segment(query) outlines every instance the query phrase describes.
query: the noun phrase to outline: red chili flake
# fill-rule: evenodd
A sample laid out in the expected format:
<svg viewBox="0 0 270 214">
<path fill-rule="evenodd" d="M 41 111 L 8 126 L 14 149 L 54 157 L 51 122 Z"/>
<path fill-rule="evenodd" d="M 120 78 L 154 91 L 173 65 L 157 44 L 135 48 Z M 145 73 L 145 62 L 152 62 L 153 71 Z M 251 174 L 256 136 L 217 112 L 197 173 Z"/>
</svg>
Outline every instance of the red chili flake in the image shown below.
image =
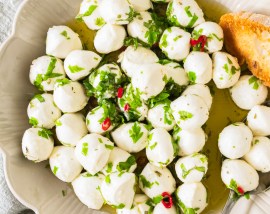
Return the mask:
<svg viewBox="0 0 270 214">
<path fill-rule="evenodd" d="M 110 128 L 111 124 L 111 122 L 110 118 L 106 118 L 103 122 L 102 124 L 102 128 L 105 132 L 106 131 Z"/>
<path fill-rule="evenodd" d="M 123 96 L 124 90 L 121 86 L 119 89 L 118 87 L 117 96 L 118 98 L 122 98 Z"/>
<path fill-rule="evenodd" d="M 237 190 L 240 195 L 244 195 L 245 192 L 242 187 L 238 186 L 237 189 Z"/>
<path fill-rule="evenodd" d="M 163 192 L 162 195 L 163 196 L 162 203 L 163 204 L 165 208 L 171 208 L 173 204 L 173 200 L 171 195 L 167 192 Z"/>
<path fill-rule="evenodd" d="M 125 104 L 124 109 L 125 112 L 128 112 L 130 108 L 130 105 L 129 104 Z"/>
<path fill-rule="evenodd" d="M 203 35 L 201 35 L 197 40 L 193 39 L 190 40 L 190 43 L 192 47 L 196 46 L 196 45 L 200 44 L 200 51 L 204 51 L 205 46 L 207 41 L 207 36 Z"/>
</svg>

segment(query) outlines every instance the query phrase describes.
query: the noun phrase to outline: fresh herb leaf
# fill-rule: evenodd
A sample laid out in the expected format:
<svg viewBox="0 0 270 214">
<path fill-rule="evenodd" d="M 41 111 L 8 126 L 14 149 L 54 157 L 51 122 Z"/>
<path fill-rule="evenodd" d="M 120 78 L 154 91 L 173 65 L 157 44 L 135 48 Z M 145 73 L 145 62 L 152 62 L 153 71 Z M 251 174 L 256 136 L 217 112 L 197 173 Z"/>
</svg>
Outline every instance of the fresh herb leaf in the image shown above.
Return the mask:
<svg viewBox="0 0 270 214">
<path fill-rule="evenodd" d="M 41 137 L 48 139 L 54 134 L 50 131 L 50 130 L 42 128 L 42 129 L 38 131 L 38 135 Z"/>
<path fill-rule="evenodd" d="M 188 23 L 187 28 L 192 28 L 194 24 L 195 24 L 198 19 L 198 17 L 194 12 L 193 16 L 190 10 L 190 6 L 188 6 L 184 8 L 185 11 L 188 17 L 191 18 L 190 22 Z"/>
<path fill-rule="evenodd" d="M 40 94 L 38 94 L 34 96 L 33 99 L 36 99 L 40 102 L 45 102 L 45 101 L 44 97 Z"/>
<path fill-rule="evenodd" d="M 112 145 L 105 144 L 105 148 L 111 150 L 113 150 L 114 146 Z"/>
<path fill-rule="evenodd" d="M 91 5 L 88 9 L 84 14 L 78 14 L 76 17 L 77 20 L 79 21 L 83 21 L 83 17 L 89 16 L 96 10 L 97 6 L 98 5 Z"/>
<path fill-rule="evenodd" d="M 60 120 L 57 120 L 55 123 L 56 126 L 62 126 L 62 124 Z"/>
<path fill-rule="evenodd" d="M 105 182 L 109 184 L 110 182 L 111 184 L 111 180 L 109 175 L 105 176 Z"/>
<path fill-rule="evenodd" d="M 55 165 L 53 169 L 53 173 L 55 176 L 59 168 L 56 166 Z"/>
<path fill-rule="evenodd" d="M 86 141 L 84 144 L 83 142 L 82 149 L 82 154 L 85 156 L 89 155 L 88 154 L 88 144 Z"/>
<path fill-rule="evenodd" d="M 249 85 L 252 85 L 253 83 L 253 88 L 254 90 L 258 90 L 259 86 L 259 79 L 254 76 L 253 75 L 250 79 L 249 77 Z"/>
<path fill-rule="evenodd" d="M 143 131 L 142 133 L 141 128 L 139 124 L 140 123 L 135 122 L 134 124 L 129 131 L 129 135 L 131 139 L 132 138 L 133 143 L 137 143 L 143 135 Z"/>
<path fill-rule="evenodd" d="M 180 119 L 185 121 L 192 118 L 193 116 L 193 114 L 189 112 L 185 111 L 180 111 L 178 112 L 180 116 Z"/>
<path fill-rule="evenodd" d="M 66 30 L 65 30 L 61 32 L 62 37 L 63 36 L 68 40 L 72 39 L 68 36 L 68 34 Z"/>
<path fill-rule="evenodd" d="M 128 172 L 132 166 L 136 164 L 136 158 L 132 155 L 124 162 L 119 162 L 119 164 L 117 166 L 117 170 L 120 172 L 124 171 Z"/>
<path fill-rule="evenodd" d="M 182 210 L 184 214 L 197 214 L 197 211 L 200 209 L 198 208 L 190 208 L 186 207 L 184 203 L 180 200 L 179 201 L 179 205 Z"/>
<path fill-rule="evenodd" d="M 196 73 L 192 71 L 189 71 L 188 74 L 188 78 L 191 83 L 195 83 L 197 78 Z"/>
<path fill-rule="evenodd" d="M 38 121 L 36 118 L 32 117 L 29 119 L 29 124 L 30 124 L 35 127 L 37 126 L 39 122 Z"/>
<path fill-rule="evenodd" d="M 102 17 L 98 17 L 97 19 L 96 17 L 95 24 L 96 25 L 100 27 L 103 27 L 101 26 L 105 25 L 106 22 L 105 21 Z"/>
<path fill-rule="evenodd" d="M 139 179 L 143 186 L 143 188 L 147 188 L 151 189 L 153 185 L 156 185 L 154 184 L 158 185 L 158 183 L 156 182 L 151 182 L 146 179 L 145 176 L 141 175 L 139 175 Z"/>
<path fill-rule="evenodd" d="M 161 40 L 160 47 L 167 48 L 168 47 L 168 43 L 167 39 L 168 35 L 167 34 L 163 34 L 161 38 Z"/>
<path fill-rule="evenodd" d="M 79 65 L 75 65 L 73 66 L 69 65 L 68 67 L 72 74 L 73 73 L 77 73 L 84 70 L 84 68 L 77 66 Z"/>
<path fill-rule="evenodd" d="M 72 82 L 68 79 L 66 78 L 63 79 L 57 80 L 58 86 L 63 86 L 68 84 Z"/>
<path fill-rule="evenodd" d="M 118 209 L 123 209 L 125 206 L 126 205 L 122 203 L 116 206 L 117 205 L 111 205 L 113 208 Z"/>
<path fill-rule="evenodd" d="M 170 125 L 172 125 L 174 119 L 172 113 L 172 111 L 169 104 L 165 104 L 163 107 L 164 113 L 164 123 Z"/>
<path fill-rule="evenodd" d="M 157 142 L 154 143 L 154 144 L 150 146 L 150 150 L 152 150 L 157 146 Z"/>
<path fill-rule="evenodd" d="M 107 173 L 111 173 L 112 172 L 113 164 L 114 163 L 110 162 L 107 164 L 107 168 L 106 171 Z"/>
</svg>

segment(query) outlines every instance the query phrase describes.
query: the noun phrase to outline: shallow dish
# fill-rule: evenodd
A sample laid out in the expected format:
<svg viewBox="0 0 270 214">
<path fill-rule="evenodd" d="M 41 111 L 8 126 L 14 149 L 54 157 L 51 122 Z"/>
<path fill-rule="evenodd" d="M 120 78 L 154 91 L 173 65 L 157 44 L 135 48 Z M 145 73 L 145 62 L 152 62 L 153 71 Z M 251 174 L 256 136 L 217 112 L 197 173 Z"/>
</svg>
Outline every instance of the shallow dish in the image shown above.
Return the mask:
<svg viewBox="0 0 270 214">
<path fill-rule="evenodd" d="M 0 75 L 1 75 L 0 88 L 0 149 L 3 153 L 4 161 L 4 168 L 7 182 L 12 192 L 23 204 L 32 209 L 37 213 L 52 213 L 56 214 L 65 213 L 73 214 L 86 213 L 101 213 L 103 212 L 90 210 L 82 204 L 81 204 L 70 188 L 64 183 L 55 178 L 46 167 L 46 163 L 34 164 L 26 160 L 21 153 L 21 138 L 24 131 L 28 125 L 26 111 L 27 105 L 35 90 L 28 80 L 29 67 L 33 59 L 38 57 L 44 54 L 45 43 L 45 39 L 47 31 L 50 26 L 64 24 L 74 18 L 78 11 L 81 0 L 25 0 L 20 7 L 19 11 L 16 16 L 11 37 L 2 45 L 0 53 Z M 198 0 L 200 4 L 208 17 L 217 21 L 219 16 L 226 12 L 232 11 L 247 10 L 270 15 L 270 5 L 268 0 L 257 1 L 255 4 L 253 0 Z M 270 206 L 266 201 L 270 199 L 270 192 L 256 197 L 260 199 L 253 199 L 249 201 L 240 201 L 233 211 L 235 213 L 266 213 Z M 219 210 L 213 210 L 207 213 L 219 213 Z M 68 192 L 64 198 L 62 194 L 63 190 Z"/>
</svg>

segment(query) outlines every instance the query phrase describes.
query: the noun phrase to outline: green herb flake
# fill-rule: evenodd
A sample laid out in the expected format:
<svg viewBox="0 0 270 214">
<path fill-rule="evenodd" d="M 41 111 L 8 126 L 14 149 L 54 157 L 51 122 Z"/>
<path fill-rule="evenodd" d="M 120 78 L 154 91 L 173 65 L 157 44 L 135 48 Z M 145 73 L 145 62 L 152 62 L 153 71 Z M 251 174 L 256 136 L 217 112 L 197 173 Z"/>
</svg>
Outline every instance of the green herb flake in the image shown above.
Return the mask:
<svg viewBox="0 0 270 214">
<path fill-rule="evenodd" d="M 190 6 L 188 6 L 184 8 L 185 11 L 188 17 L 191 18 L 190 22 L 188 23 L 187 28 L 189 28 L 193 27 L 193 26 L 196 22 L 198 19 L 198 17 L 194 12 L 193 16 L 190 10 Z"/>
<path fill-rule="evenodd" d="M 152 200 L 154 204 L 158 204 L 159 203 L 163 200 L 163 196 L 159 195 L 154 197 L 153 198 Z"/>
<path fill-rule="evenodd" d="M 186 206 L 180 199 L 179 201 L 179 205 L 182 210 L 184 214 L 197 214 L 197 211 L 201 209 L 199 208 L 190 208 L 186 207 Z"/>
<path fill-rule="evenodd" d="M 141 131 L 141 127 L 140 127 L 139 123 L 135 122 L 134 124 L 129 131 L 129 135 L 131 139 L 132 138 L 133 143 L 137 143 L 140 140 L 144 133 Z"/>
<path fill-rule="evenodd" d="M 65 30 L 61 32 L 62 37 L 63 36 L 68 40 L 72 39 L 68 36 L 68 34 L 66 30 Z"/>
<path fill-rule="evenodd" d="M 170 125 L 172 125 L 174 119 L 172 115 L 172 111 L 169 105 L 165 105 L 163 106 L 164 114 L 164 123 Z"/>
<path fill-rule="evenodd" d="M 96 25 L 100 27 L 103 27 L 101 26 L 105 25 L 106 22 L 105 21 L 102 17 L 98 17 L 97 19 L 96 17 L 95 24 Z"/>
<path fill-rule="evenodd" d="M 73 66 L 69 65 L 68 67 L 72 74 L 73 73 L 77 73 L 84 70 L 84 68 L 77 66 L 79 65 L 75 65 Z"/>
<path fill-rule="evenodd" d="M 191 83 L 195 83 L 197 78 L 196 73 L 192 71 L 188 72 L 188 78 Z"/>
<path fill-rule="evenodd" d="M 109 162 L 107 165 L 106 173 L 111 173 L 112 172 L 113 164 L 112 162 Z"/>
<path fill-rule="evenodd" d="M 154 184 L 158 185 L 158 183 L 156 182 L 151 182 L 146 179 L 145 176 L 141 175 L 139 175 L 139 179 L 143 186 L 143 188 L 147 188 L 151 189 L 153 185 L 156 185 Z"/>
<path fill-rule="evenodd" d="M 152 150 L 157 146 L 157 142 L 154 143 L 154 144 L 150 146 L 150 150 Z"/>
<path fill-rule="evenodd" d="M 29 119 L 29 124 L 30 124 L 35 127 L 37 126 L 39 122 L 38 121 L 36 118 L 32 117 Z"/>
<path fill-rule="evenodd" d="M 180 116 L 180 119 L 185 121 L 192 118 L 193 116 L 193 114 L 189 112 L 185 111 L 180 111 L 178 112 Z"/>
<path fill-rule="evenodd" d="M 126 205 L 122 203 L 118 205 L 111 205 L 111 207 L 113 207 L 115 209 L 123 209 L 125 206 Z"/>
<path fill-rule="evenodd" d="M 111 183 L 111 180 L 109 175 L 108 175 L 106 176 L 105 177 L 105 182 L 109 184 Z"/>
<path fill-rule="evenodd" d="M 177 41 L 181 38 L 182 38 L 182 35 L 178 35 L 180 36 L 176 36 L 173 40 L 176 42 Z"/>
<path fill-rule="evenodd" d="M 259 82 L 258 78 L 254 77 L 256 76 L 251 76 L 253 77 L 249 78 L 249 85 L 252 85 L 253 83 L 253 88 L 254 90 L 258 90 L 259 88 Z"/>
<path fill-rule="evenodd" d="M 50 130 L 42 128 L 42 129 L 38 131 L 38 135 L 41 137 L 48 139 L 54 134 L 50 131 Z"/>
<path fill-rule="evenodd" d="M 120 172 L 124 171 L 128 172 L 132 166 L 136 164 L 136 158 L 132 155 L 124 162 L 119 162 L 119 164 L 117 166 L 117 170 Z"/>
<path fill-rule="evenodd" d="M 111 150 L 113 150 L 114 146 L 112 145 L 105 144 L 105 148 Z"/>
<path fill-rule="evenodd" d="M 84 156 L 87 156 L 88 152 L 88 144 L 86 141 L 84 144 L 83 142 L 82 153 Z"/>
<path fill-rule="evenodd" d="M 44 97 L 40 94 L 38 94 L 34 96 L 33 99 L 37 99 L 38 101 L 42 103 L 42 102 L 46 102 L 45 101 Z"/>
<path fill-rule="evenodd" d="M 53 169 L 53 173 L 55 176 L 59 168 L 56 166 L 55 165 Z"/>
<path fill-rule="evenodd" d="M 89 16 L 96 10 L 97 6 L 98 5 L 91 5 L 88 9 L 84 14 L 80 14 L 76 16 L 76 19 L 79 21 L 83 21 L 83 17 Z"/>
<path fill-rule="evenodd" d="M 55 125 L 58 126 L 62 126 L 62 124 L 60 120 L 56 120 Z"/>
<path fill-rule="evenodd" d="M 164 48 L 167 48 L 168 47 L 168 43 L 167 39 L 168 35 L 167 34 L 163 34 L 162 38 L 161 36 L 161 41 L 160 46 Z"/>
<path fill-rule="evenodd" d="M 71 81 L 69 79 L 65 78 L 63 79 L 57 80 L 58 86 L 63 86 L 69 84 Z"/>
</svg>

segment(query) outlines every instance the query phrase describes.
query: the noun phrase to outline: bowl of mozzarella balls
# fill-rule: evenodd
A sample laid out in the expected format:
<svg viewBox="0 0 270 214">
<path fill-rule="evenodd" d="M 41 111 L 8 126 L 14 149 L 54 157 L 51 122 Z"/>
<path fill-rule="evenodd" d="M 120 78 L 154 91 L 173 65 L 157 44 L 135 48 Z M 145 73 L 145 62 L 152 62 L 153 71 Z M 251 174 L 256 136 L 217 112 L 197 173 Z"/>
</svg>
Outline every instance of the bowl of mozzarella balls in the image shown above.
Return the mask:
<svg viewBox="0 0 270 214">
<path fill-rule="evenodd" d="M 28 160 L 37 163 L 47 161 L 52 175 L 69 185 L 82 204 L 92 210 L 101 210 L 109 204 L 111 213 L 125 214 L 134 213 L 174 214 L 178 213 L 193 214 L 205 213 L 212 199 L 204 182 L 210 175 L 209 168 L 211 164 L 208 153 L 204 151 L 208 137 L 205 131 L 205 125 L 211 116 L 212 107 L 215 102 L 215 96 L 210 85 L 220 90 L 228 91 L 228 97 L 238 108 L 248 112 L 246 120 L 228 124 L 219 134 L 216 144 L 217 152 L 223 156 L 220 175 L 225 189 L 229 188 L 239 196 L 247 196 L 248 192 L 257 188 L 259 179 L 258 172 L 270 172 L 270 141 L 266 136 L 270 135 L 270 108 L 264 105 L 268 95 L 268 89 L 254 76 L 248 73 L 241 73 L 241 69 L 236 58 L 225 51 L 223 30 L 217 23 L 208 20 L 203 11 L 194 0 L 82 0 L 75 23 L 93 32 L 93 48 L 88 48 L 78 31 L 67 24 L 51 26 L 47 31 L 46 52 L 32 61 L 29 74 L 30 82 L 40 91 L 32 97 L 27 109 L 27 114 L 31 127 L 24 132 L 21 145 L 23 154 Z"/>
</svg>

